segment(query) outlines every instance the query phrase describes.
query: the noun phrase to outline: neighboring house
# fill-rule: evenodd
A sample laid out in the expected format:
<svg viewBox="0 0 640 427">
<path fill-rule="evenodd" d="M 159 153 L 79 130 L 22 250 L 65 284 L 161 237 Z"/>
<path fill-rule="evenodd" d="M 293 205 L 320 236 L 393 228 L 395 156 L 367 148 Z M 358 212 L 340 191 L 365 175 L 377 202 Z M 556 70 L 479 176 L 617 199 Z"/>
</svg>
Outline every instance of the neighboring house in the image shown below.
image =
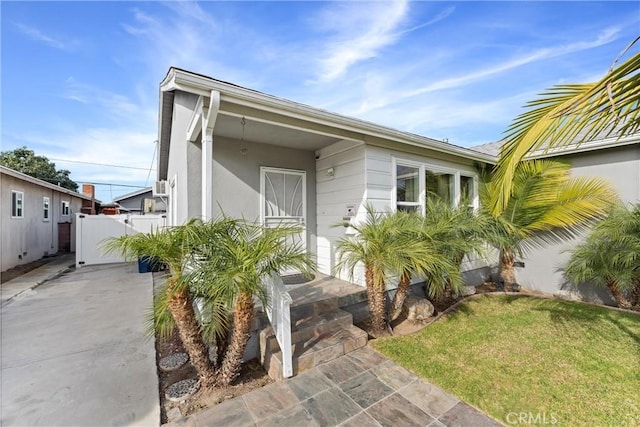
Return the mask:
<svg viewBox="0 0 640 427">
<path fill-rule="evenodd" d="M 621 138 L 605 138 L 551 150 L 546 153 L 539 151 L 533 153 L 529 158 L 556 158 L 569 162 L 572 167 L 572 173 L 577 176 L 601 177 L 607 180 L 615 187 L 623 202 L 628 203 L 640 203 L 640 134 Z M 523 260 L 525 268 L 516 268 L 516 276 L 519 283 L 525 287 L 551 293 L 562 290 L 571 292 L 575 290 L 572 284 L 567 283 L 562 271 L 570 256 L 566 251 L 574 246 L 577 241 L 573 240 L 557 245 L 548 245 L 543 248 L 533 250 L 527 253 Z M 607 290 L 590 286 L 580 286 L 579 291 L 581 297 L 588 300 L 609 303 L 614 303 Z M 495 156 L 499 154 L 501 143 L 497 142 L 472 148 Z"/>
<path fill-rule="evenodd" d="M 166 199 L 159 197 L 153 197 L 151 187 L 142 189 L 114 198 L 113 201 L 120 206 L 120 210 L 135 214 L 152 213 L 162 213 L 166 212 Z"/>
<path fill-rule="evenodd" d="M 180 224 L 193 217 L 214 218 L 222 211 L 229 215 L 270 224 L 285 221 L 305 226 L 305 232 L 299 237 L 309 252 L 316 256 L 319 272 L 347 279 L 346 275 L 334 271 L 336 260 L 336 242 L 353 229 L 336 225 L 345 219 L 354 220 L 364 215 L 364 203 L 371 203 L 376 210 L 412 209 L 420 211 L 424 209 L 426 191 L 432 191 L 455 202 L 465 197 L 477 206 L 477 165 L 494 163 L 493 156 L 428 138 L 328 112 L 176 68 L 171 68 L 160 86 L 158 179 L 167 181 L 169 224 Z M 475 261 L 465 268 L 470 271 L 483 264 Z M 473 281 L 480 282 L 483 275 L 479 272 Z M 354 279 L 362 285 L 362 276 Z"/>
<path fill-rule="evenodd" d="M 0 269 L 4 271 L 15 266 L 37 260 L 45 256 L 63 252 L 73 252 L 75 248 L 75 231 L 72 225 L 75 213 L 80 212 L 83 206 L 91 205 L 92 197 L 57 186 L 0 165 L 0 192 L 2 199 L 0 206 L 0 224 L 1 236 Z"/>
</svg>

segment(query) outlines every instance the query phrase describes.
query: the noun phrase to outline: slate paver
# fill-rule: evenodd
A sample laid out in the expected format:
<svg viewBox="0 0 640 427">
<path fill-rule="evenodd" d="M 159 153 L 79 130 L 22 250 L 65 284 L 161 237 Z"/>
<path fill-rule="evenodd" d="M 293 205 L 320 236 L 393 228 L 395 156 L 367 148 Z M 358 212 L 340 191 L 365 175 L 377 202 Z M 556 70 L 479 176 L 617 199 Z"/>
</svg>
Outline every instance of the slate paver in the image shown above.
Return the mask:
<svg viewBox="0 0 640 427">
<path fill-rule="evenodd" d="M 365 411 L 384 427 L 425 426 L 436 420 L 403 397 L 396 393 L 377 403 Z"/>
<path fill-rule="evenodd" d="M 481 427 L 488 427 L 501 426 L 501 424 L 490 418 L 474 408 L 463 402 L 460 402 L 437 420 L 448 427 L 464 427 L 468 426 Z"/>
<path fill-rule="evenodd" d="M 331 380 L 338 383 L 348 380 L 365 371 L 365 368 L 348 357 L 340 357 L 317 367 L 318 369 Z"/>
<path fill-rule="evenodd" d="M 306 400 L 302 404 L 320 426 L 335 426 L 358 414 L 362 409 L 345 394 L 337 388 L 332 388 Z"/>
<path fill-rule="evenodd" d="M 351 418 L 339 426 L 342 427 L 381 427 L 381 425 L 369 415 L 365 412 L 362 412 L 357 415 Z"/>
<path fill-rule="evenodd" d="M 399 394 L 435 418 L 439 417 L 454 407 L 460 401 L 455 397 L 445 392 L 438 387 L 423 380 L 418 380 L 407 385 L 398 390 Z"/>
<path fill-rule="evenodd" d="M 316 367 L 310 370 L 288 380 L 286 382 L 289 388 L 299 401 L 305 400 L 333 386 L 333 383 L 321 372 Z"/>
<path fill-rule="evenodd" d="M 241 396 L 253 416 L 255 421 L 259 421 L 280 411 L 298 403 L 298 400 L 291 390 L 287 386 L 285 382 L 275 382 L 245 395 Z"/>
<path fill-rule="evenodd" d="M 383 383 L 370 372 L 365 372 L 347 381 L 343 382 L 340 386 L 341 389 L 358 404 L 361 408 L 365 409 L 388 396 L 395 391 Z"/>
<path fill-rule="evenodd" d="M 365 369 L 369 369 L 374 367 L 386 361 L 386 358 L 380 354 L 370 349 L 366 348 L 361 348 L 349 353 L 348 356 L 353 359 L 358 363 Z"/>
<path fill-rule="evenodd" d="M 397 390 L 418 379 L 418 377 L 391 361 L 388 360 L 371 369 L 371 372 L 386 384 L 396 390 Z"/>
<path fill-rule="evenodd" d="M 319 425 L 313 418 L 306 408 L 300 404 L 296 404 L 268 418 L 259 421 L 258 424 L 261 427 L 272 427 L 295 426 L 315 427 Z"/>
<path fill-rule="evenodd" d="M 241 398 L 235 398 L 221 403 L 211 408 L 204 410 L 193 415 L 197 426 L 214 426 L 237 427 L 244 427 L 255 426 L 255 423 L 243 399 Z"/>
</svg>

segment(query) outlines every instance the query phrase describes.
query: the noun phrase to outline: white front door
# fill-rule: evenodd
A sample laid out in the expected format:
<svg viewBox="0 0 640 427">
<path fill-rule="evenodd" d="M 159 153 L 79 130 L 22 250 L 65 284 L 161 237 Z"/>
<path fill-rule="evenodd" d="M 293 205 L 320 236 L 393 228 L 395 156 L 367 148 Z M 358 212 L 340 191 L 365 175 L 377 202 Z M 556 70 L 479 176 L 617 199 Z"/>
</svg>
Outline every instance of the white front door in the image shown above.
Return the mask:
<svg viewBox="0 0 640 427">
<path fill-rule="evenodd" d="M 292 238 L 293 242 L 306 249 L 306 172 L 302 171 L 265 167 L 261 167 L 261 219 L 263 224 L 267 226 L 275 226 L 279 224 L 293 224 L 303 227 L 302 232 Z"/>
</svg>

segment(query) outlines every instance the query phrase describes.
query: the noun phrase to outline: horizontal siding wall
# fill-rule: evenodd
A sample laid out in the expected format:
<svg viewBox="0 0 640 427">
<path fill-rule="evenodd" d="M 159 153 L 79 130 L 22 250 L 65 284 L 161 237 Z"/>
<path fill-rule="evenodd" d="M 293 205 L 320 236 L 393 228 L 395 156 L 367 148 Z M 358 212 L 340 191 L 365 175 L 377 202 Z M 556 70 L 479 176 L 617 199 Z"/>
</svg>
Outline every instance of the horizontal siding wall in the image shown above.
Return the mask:
<svg viewBox="0 0 640 427">
<path fill-rule="evenodd" d="M 337 258 L 335 247 L 338 240 L 344 237 L 350 231 L 344 227 L 334 227 L 345 217 L 347 205 L 354 205 L 358 211 L 362 210 L 365 193 L 365 150 L 363 144 L 351 141 L 341 141 L 317 151 L 316 171 L 317 231 L 317 256 L 318 268 L 320 272 L 349 280 L 348 273 L 334 271 Z M 333 176 L 329 175 L 327 171 L 333 168 Z"/>
<path fill-rule="evenodd" d="M 388 212 L 393 210 L 393 158 L 410 161 L 447 169 L 455 170 L 467 175 L 476 175 L 477 173 L 471 161 L 455 158 L 445 159 L 440 156 L 432 156 L 425 150 L 424 155 L 397 151 L 374 146 L 366 146 L 366 200 L 379 212 Z M 488 274 L 488 262 L 473 255 L 470 259 L 466 258 L 461 267 L 466 282 L 476 284 L 481 282 Z M 397 278 L 389 277 L 387 281 L 387 289 L 396 288 Z M 424 280 L 419 277 L 414 277 L 411 283 L 418 283 Z"/>
</svg>

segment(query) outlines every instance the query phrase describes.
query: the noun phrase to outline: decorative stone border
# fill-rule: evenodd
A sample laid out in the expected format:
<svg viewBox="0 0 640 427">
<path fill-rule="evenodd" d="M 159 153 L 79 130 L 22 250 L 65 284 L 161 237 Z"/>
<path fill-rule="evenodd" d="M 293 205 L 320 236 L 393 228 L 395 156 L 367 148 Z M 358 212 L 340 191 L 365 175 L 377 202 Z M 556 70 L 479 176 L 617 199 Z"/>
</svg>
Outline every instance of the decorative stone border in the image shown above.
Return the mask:
<svg viewBox="0 0 640 427">
<path fill-rule="evenodd" d="M 158 366 L 162 371 L 167 372 L 175 370 L 180 368 L 185 365 L 189 358 L 187 353 L 180 352 L 178 353 L 174 353 L 163 358 L 159 361 Z"/>
<path fill-rule="evenodd" d="M 185 400 L 197 392 L 200 386 L 199 380 L 195 379 L 187 379 L 175 383 L 170 386 L 166 389 L 165 396 L 166 399 L 173 402 L 181 402 Z"/>
</svg>

